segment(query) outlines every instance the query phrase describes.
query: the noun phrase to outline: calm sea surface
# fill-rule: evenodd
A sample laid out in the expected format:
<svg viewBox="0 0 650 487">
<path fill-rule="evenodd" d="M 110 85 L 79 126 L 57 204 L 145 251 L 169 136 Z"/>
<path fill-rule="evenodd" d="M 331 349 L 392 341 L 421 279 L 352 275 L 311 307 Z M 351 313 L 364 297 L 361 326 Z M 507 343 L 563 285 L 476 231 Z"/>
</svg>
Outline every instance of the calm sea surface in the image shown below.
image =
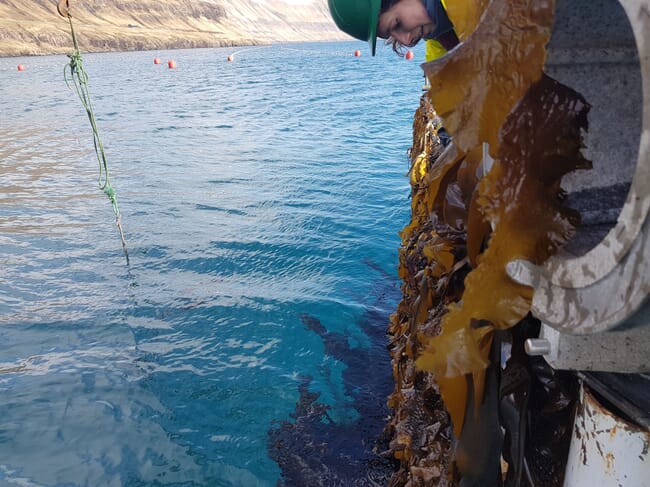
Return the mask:
<svg viewBox="0 0 650 487">
<path fill-rule="evenodd" d="M 384 328 L 400 297 L 396 276 L 398 233 L 407 222 L 410 209 L 406 154 L 423 79 L 418 63 L 399 59 L 385 46 L 374 59 L 362 43 L 296 44 L 266 47 L 84 55 L 100 131 L 122 215 L 131 264 L 125 262 L 110 203 L 97 186 L 98 171 L 89 124 L 76 94 L 63 83 L 64 56 L 0 59 L 0 461 L 0 486 L 275 486 L 292 460 L 306 455 L 304 432 L 291 431 L 305 413 L 326 409 L 308 440 L 335 447 L 323 463 L 337 479 L 359 475 L 351 469 L 369 449 L 368 439 L 381 433 L 391 372 L 385 349 Z M 166 60 L 174 58 L 179 69 L 167 69 Z M 286 482 L 298 484 L 297 476 L 284 473 Z M 17 63 L 25 63 L 27 71 L 17 72 Z M 234 51 L 235 62 L 225 60 Z"/>
</svg>

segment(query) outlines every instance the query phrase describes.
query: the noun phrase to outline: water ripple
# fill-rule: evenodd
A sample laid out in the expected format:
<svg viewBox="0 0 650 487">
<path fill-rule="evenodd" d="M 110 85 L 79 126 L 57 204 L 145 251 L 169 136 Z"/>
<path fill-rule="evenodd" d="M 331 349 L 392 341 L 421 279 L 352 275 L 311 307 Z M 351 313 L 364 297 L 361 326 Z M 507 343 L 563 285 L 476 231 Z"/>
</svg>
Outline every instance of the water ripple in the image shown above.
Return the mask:
<svg viewBox="0 0 650 487">
<path fill-rule="evenodd" d="M 28 58 L 26 72 L 17 73 L 14 58 L 0 59 L 3 108 L 0 118 L 0 325 L 4 344 L 0 350 L 0 485 L 51 486 L 185 485 L 202 486 L 275 486 L 281 473 L 267 453 L 268 428 L 293 412 L 304 376 L 312 376 L 310 386 L 331 409 L 333 418 L 344 423 L 358 417 L 342 379 L 346 365 L 326 353 L 324 341 L 300 320 L 305 313 L 317 318 L 327 330 L 370 353 L 384 353 L 369 337 L 361 319 L 371 311 L 382 328 L 391 309 L 376 302 L 392 293 L 399 237 L 409 211 L 405 156 L 421 83 L 421 69 L 384 53 L 376 58 L 340 56 L 342 50 L 353 52 L 358 43 L 297 45 L 243 49 L 232 64 L 224 61 L 230 49 L 195 50 L 155 53 L 177 59 L 180 68 L 172 71 L 152 64 L 153 53 L 84 54 L 100 129 L 120 207 L 131 263 L 126 267 L 109 200 L 98 187 L 98 167 L 86 114 L 60 75 L 66 56 Z M 382 399 L 366 407 L 384 407 Z"/>
</svg>

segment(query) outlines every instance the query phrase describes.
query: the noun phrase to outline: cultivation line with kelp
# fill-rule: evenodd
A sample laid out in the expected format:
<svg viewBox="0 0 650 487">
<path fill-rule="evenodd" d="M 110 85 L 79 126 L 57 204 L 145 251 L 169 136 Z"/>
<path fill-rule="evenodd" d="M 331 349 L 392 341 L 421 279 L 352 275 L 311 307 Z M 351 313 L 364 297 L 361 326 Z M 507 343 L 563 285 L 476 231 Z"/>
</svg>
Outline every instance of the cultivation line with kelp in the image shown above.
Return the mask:
<svg viewBox="0 0 650 487">
<path fill-rule="evenodd" d="M 393 413 L 389 428 L 392 451 L 401 464 L 389 485 L 486 485 L 561 485 L 569 437 L 575 384 L 571 377 L 550 369 L 542 360 L 529 357 L 523 352 L 523 340 L 537 333 L 540 323 L 529 315 L 533 289 L 513 282 L 506 273 L 506 264 L 520 258 L 540 265 L 570 239 L 580 218 L 578 212 L 563 206 L 562 177 L 575 170 L 591 168 L 581 152 L 590 104 L 578 93 L 547 76 L 543 71 L 556 3 L 531 0 L 480 0 L 450 3 L 449 13 L 463 43 L 448 55 L 423 66 L 431 86 L 415 115 L 411 154 L 412 220 L 403 230 L 399 272 L 403 282 L 403 299 L 391 320 L 390 341 L 395 388 L 388 401 Z M 443 123 L 454 141 L 444 148 L 437 133 Z"/>
</svg>

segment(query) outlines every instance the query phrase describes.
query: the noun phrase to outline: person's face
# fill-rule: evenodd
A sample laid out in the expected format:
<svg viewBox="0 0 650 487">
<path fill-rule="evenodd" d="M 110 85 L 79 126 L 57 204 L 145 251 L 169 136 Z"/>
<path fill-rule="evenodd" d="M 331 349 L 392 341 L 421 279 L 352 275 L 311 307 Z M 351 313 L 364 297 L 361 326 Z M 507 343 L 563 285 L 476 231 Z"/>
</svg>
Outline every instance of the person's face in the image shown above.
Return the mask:
<svg viewBox="0 0 650 487">
<path fill-rule="evenodd" d="M 391 37 L 403 46 L 411 47 L 415 46 L 421 39 L 433 31 L 435 27 L 424 6 L 420 0 L 402 0 L 380 15 L 377 30 L 378 37 L 386 39 Z"/>
</svg>

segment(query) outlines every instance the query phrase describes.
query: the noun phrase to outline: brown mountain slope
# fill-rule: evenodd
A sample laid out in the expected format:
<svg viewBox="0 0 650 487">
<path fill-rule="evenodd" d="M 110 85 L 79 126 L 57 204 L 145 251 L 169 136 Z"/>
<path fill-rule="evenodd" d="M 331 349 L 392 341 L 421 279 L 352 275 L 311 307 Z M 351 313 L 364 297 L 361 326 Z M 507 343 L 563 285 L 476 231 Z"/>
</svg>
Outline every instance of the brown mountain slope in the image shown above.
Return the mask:
<svg viewBox="0 0 650 487">
<path fill-rule="evenodd" d="M 267 43 L 272 42 L 347 39 L 332 23 L 325 0 L 304 0 L 300 2 L 285 0 L 69 0 L 81 51 L 135 50 L 173 48 L 207 47 Z M 68 22 L 56 13 L 56 0 L 0 0 L 0 55 L 12 55 L 66 53 L 72 49 Z"/>
</svg>

